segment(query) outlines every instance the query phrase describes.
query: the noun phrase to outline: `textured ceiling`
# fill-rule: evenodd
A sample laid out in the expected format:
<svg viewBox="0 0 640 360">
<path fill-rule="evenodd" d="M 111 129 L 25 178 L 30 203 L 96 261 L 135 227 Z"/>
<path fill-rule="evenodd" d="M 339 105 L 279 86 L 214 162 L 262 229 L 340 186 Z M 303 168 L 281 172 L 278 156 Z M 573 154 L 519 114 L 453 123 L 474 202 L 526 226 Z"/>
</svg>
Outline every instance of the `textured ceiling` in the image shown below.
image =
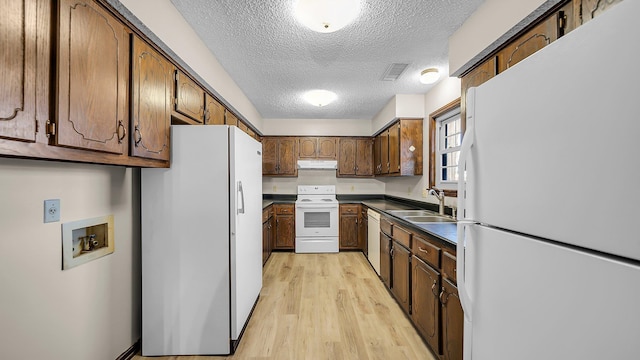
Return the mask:
<svg viewBox="0 0 640 360">
<path fill-rule="evenodd" d="M 361 13 L 353 23 L 333 33 L 316 33 L 299 24 L 293 16 L 293 0 L 171 0 L 261 114 L 263 118 L 372 119 L 394 95 L 426 93 L 433 85 L 423 85 L 418 81 L 420 70 L 431 67 L 439 67 L 443 78 L 448 72 L 447 58 L 448 38 L 480 4 L 483 0 L 362 0 Z M 338 94 L 336 102 L 320 108 L 309 105 L 300 96 L 310 89 L 328 89 Z M 385 71 L 391 63 L 409 63 L 408 67 L 397 81 L 381 81 Z"/>
</svg>

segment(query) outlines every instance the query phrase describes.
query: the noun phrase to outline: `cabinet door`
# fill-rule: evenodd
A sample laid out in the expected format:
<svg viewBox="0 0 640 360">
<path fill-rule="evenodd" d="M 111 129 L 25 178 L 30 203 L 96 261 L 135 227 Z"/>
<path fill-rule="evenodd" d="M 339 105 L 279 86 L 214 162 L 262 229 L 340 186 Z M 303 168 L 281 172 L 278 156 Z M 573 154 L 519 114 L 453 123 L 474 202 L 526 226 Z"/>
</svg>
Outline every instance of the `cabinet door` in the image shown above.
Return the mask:
<svg viewBox="0 0 640 360">
<path fill-rule="evenodd" d="M 268 220 L 262 224 L 262 242 L 263 246 L 262 253 L 262 258 L 263 266 L 266 262 L 268 257 L 269 245 L 269 238 L 270 233 L 269 224 Z"/>
<path fill-rule="evenodd" d="M 388 153 L 389 151 L 389 174 L 396 174 L 400 172 L 400 122 L 391 126 L 389 130 Z"/>
<path fill-rule="evenodd" d="M 392 246 L 393 246 L 391 254 L 392 262 L 391 269 L 392 267 L 392 274 L 391 289 L 397 301 L 406 313 L 409 313 L 410 297 L 410 274 L 411 270 L 410 259 L 410 252 L 398 243 L 394 241 Z"/>
<path fill-rule="evenodd" d="M 492 57 L 474 69 L 466 75 L 461 78 L 461 115 L 463 130 L 464 130 L 466 123 L 466 96 L 467 90 L 471 87 L 479 86 L 496 75 L 496 57 Z"/>
<path fill-rule="evenodd" d="M 378 175 L 380 174 L 382 169 L 381 160 L 381 135 L 377 135 L 374 140 L 373 151 L 374 173 L 374 175 Z"/>
<path fill-rule="evenodd" d="M 423 175 L 423 119 L 401 119 L 399 125 L 400 133 L 399 154 L 400 158 L 399 173 L 404 176 L 408 176 Z"/>
<path fill-rule="evenodd" d="M 316 158 L 317 142 L 317 138 L 313 137 L 303 137 L 298 139 L 298 147 L 299 151 L 298 158 L 302 159 Z"/>
<path fill-rule="evenodd" d="M 126 132 L 128 121 L 127 100 L 129 72 L 129 34 L 126 28 L 105 10 L 92 1 L 74 0 L 60 0 L 59 5 L 59 29 L 57 70 L 58 80 L 57 103 L 58 111 L 57 128 L 55 132 L 55 141 L 56 145 L 122 154 L 127 153 L 128 143 Z"/>
<path fill-rule="evenodd" d="M 443 278 L 440 296 L 442 315 L 442 347 L 443 359 L 448 360 L 463 360 L 463 312 L 458 294 L 457 288 L 447 280 Z"/>
<path fill-rule="evenodd" d="M 522 60 L 546 46 L 558 38 L 558 20 L 556 16 L 551 16 L 513 41 L 498 53 L 498 73 L 501 73 Z"/>
<path fill-rule="evenodd" d="M 338 139 L 333 137 L 319 137 L 317 141 L 317 152 L 316 157 L 322 159 L 336 159 L 338 150 Z"/>
<path fill-rule="evenodd" d="M 340 249 L 358 249 L 358 214 L 353 215 L 341 215 L 340 218 L 339 232 L 340 236 Z"/>
<path fill-rule="evenodd" d="M 356 175 L 356 140 L 352 138 L 341 138 L 339 143 L 338 174 L 342 176 L 347 175 Z"/>
<path fill-rule="evenodd" d="M 248 129 L 247 125 L 243 122 L 242 121 L 238 121 L 237 123 L 237 127 L 242 131 L 246 133 L 248 133 Z"/>
<path fill-rule="evenodd" d="M 238 118 L 232 113 L 228 111 L 227 110 L 225 118 L 225 122 L 227 125 L 234 126 L 238 126 Z"/>
<path fill-rule="evenodd" d="M 358 139 L 356 145 L 356 176 L 373 176 L 373 153 L 372 148 L 373 144 L 371 139 Z"/>
<path fill-rule="evenodd" d="M 296 152 L 296 142 L 294 138 L 283 138 L 279 140 L 278 149 L 278 174 L 282 175 L 286 175 L 293 176 L 297 175 Z"/>
<path fill-rule="evenodd" d="M 390 162 L 389 151 L 389 131 L 388 129 L 381 133 L 380 138 L 380 145 L 381 163 L 381 167 L 380 174 L 389 174 L 390 165 L 389 160 Z"/>
<path fill-rule="evenodd" d="M 225 121 L 225 107 L 221 104 L 214 98 L 208 94 L 205 93 L 205 123 L 212 125 L 224 125 Z"/>
<path fill-rule="evenodd" d="M 35 34 L 36 22 L 36 0 L 1 0 L 0 5 L 0 35 L 0 81 L 0 137 L 35 142 L 36 125 L 35 106 L 36 38 Z"/>
<path fill-rule="evenodd" d="M 180 71 L 176 71 L 176 111 L 190 118 L 200 124 L 204 123 L 204 92 L 202 88 Z"/>
<path fill-rule="evenodd" d="M 433 351 L 438 354 L 440 353 L 440 338 L 439 334 L 440 326 L 440 303 L 438 298 L 438 294 L 440 287 L 440 277 L 438 272 L 413 255 L 412 262 L 412 310 L 411 317 L 417 329 L 430 346 Z"/>
<path fill-rule="evenodd" d="M 380 231 L 380 275 L 381 279 L 387 288 L 391 288 L 391 238 L 384 233 Z"/>
<path fill-rule="evenodd" d="M 270 137 L 265 137 L 262 142 L 263 154 L 263 175 L 277 175 L 277 153 L 278 139 Z"/>
<path fill-rule="evenodd" d="M 150 46 L 136 36 L 132 36 L 132 76 L 131 113 L 132 128 L 130 140 L 132 144 L 131 149 L 131 155 L 133 156 L 163 160 L 169 161 L 170 132 L 174 66 L 163 57 Z"/>
<path fill-rule="evenodd" d="M 295 234 L 294 215 L 276 215 L 276 231 L 275 248 L 280 249 L 293 249 L 295 242 Z"/>
<path fill-rule="evenodd" d="M 612 6 L 622 1 L 623 0 L 604 0 L 606 1 L 598 0 L 578 0 L 574 2 L 576 2 L 579 10 L 581 7 L 580 16 L 580 23 L 583 24 L 588 21 L 599 15 L 606 10 L 607 10 Z"/>
</svg>

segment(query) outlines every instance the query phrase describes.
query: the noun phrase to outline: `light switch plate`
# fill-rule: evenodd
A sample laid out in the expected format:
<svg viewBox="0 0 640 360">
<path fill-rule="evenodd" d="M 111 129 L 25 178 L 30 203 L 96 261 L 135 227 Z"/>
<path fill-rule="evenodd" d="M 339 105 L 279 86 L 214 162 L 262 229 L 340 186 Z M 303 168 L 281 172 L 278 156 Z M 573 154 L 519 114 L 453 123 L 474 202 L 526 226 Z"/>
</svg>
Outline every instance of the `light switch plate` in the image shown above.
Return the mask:
<svg viewBox="0 0 640 360">
<path fill-rule="evenodd" d="M 47 223 L 60 221 L 60 201 L 61 200 L 57 199 L 44 200 L 44 223 Z"/>
</svg>

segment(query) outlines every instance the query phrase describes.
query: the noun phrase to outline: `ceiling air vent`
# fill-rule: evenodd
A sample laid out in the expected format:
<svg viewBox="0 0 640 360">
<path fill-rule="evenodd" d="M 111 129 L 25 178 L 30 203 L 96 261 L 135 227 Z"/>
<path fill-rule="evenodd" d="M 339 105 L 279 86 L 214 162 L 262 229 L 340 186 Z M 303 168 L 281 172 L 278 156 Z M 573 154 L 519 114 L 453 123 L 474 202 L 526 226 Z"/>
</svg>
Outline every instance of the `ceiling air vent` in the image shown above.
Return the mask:
<svg viewBox="0 0 640 360">
<path fill-rule="evenodd" d="M 381 80 L 384 81 L 393 81 L 397 80 L 408 66 L 410 64 L 398 63 L 392 63 L 386 70 L 383 75 Z"/>
</svg>

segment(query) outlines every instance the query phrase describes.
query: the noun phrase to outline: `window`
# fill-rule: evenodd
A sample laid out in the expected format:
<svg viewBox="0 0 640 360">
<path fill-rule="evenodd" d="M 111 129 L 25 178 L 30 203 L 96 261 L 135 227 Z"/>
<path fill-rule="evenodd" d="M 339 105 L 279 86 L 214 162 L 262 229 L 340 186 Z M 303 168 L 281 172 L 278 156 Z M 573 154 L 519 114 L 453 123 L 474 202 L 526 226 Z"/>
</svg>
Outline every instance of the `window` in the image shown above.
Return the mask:
<svg viewBox="0 0 640 360">
<path fill-rule="evenodd" d="M 436 111 L 430 115 L 430 171 L 429 186 L 444 190 L 447 196 L 457 196 L 458 175 L 458 163 L 464 125 L 461 118 L 460 107 L 460 98 Z"/>
</svg>

